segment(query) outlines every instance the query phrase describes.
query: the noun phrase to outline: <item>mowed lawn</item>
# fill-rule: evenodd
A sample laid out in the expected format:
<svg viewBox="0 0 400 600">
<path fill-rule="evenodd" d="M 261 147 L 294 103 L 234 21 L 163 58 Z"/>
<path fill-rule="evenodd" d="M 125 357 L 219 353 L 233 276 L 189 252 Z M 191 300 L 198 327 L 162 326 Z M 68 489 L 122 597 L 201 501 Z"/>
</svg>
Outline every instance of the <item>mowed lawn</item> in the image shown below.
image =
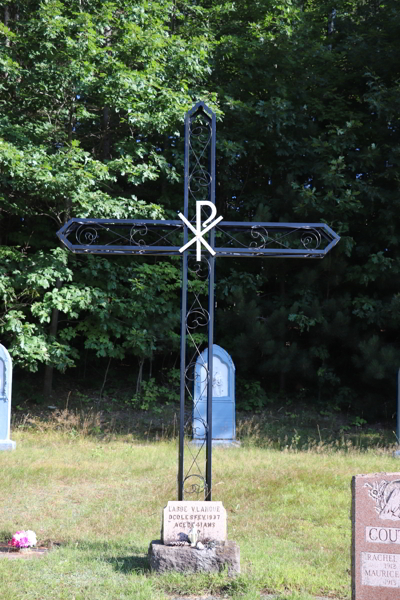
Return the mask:
<svg viewBox="0 0 400 600">
<path fill-rule="evenodd" d="M 226 574 L 185 576 L 174 573 L 161 576 L 149 572 L 146 556 L 149 542 L 160 537 L 162 510 L 168 500 L 176 500 L 177 458 L 177 441 L 138 442 L 126 436 L 109 441 L 51 431 L 36 432 L 16 430 L 12 436 L 17 443 L 17 451 L 0 453 L 1 510 L 0 532 L 3 539 L 20 529 L 34 529 L 39 540 L 55 542 L 54 548 L 45 558 L 30 560 L 0 558 L 0 600 L 81 600 L 158 599 L 178 596 L 209 595 L 236 598 L 259 598 L 262 593 L 280 593 L 282 598 L 308 599 L 312 596 L 326 596 L 339 599 L 350 599 L 351 476 L 360 473 L 395 471 L 400 465 L 388 450 L 335 452 L 330 447 L 321 447 L 311 452 L 281 451 L 253 446 L 244 442 L 240 448 L 216 448 L 213 452 L 213 499 L 222 501 L 228 514 L 228 537 L 240 544 L 242 575 L 232 580 Z"/>
</svg>

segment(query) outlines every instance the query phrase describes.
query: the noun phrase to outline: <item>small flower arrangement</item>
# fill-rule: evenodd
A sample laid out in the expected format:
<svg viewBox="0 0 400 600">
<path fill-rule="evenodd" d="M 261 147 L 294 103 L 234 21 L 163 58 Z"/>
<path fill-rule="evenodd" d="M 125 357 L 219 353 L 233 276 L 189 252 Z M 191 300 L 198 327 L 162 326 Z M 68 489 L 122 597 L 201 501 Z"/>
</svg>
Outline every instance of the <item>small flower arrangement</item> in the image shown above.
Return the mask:
<svg viewBox="0 0 400 600">
<path fill-rule="evenodd" d="M 28 548 L 36 545 L 37 541 L 36 534 L 30 530 L 25 531 L 19 531 L 14 534 L 12 538 L 8 543 L 11 546 L 17 549 L 24 548 Z"/>
</svg>

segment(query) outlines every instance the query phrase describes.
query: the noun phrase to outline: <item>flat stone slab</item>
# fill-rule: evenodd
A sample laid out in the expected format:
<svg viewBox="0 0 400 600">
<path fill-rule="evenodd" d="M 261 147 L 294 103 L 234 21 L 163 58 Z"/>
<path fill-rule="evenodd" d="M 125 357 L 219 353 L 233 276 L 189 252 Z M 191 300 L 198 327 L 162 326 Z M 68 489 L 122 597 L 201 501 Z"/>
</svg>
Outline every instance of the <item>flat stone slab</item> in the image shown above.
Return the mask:
<svg viewBox="0 0 400 600">
<path fill-rule="evenodd" d="M 194 526 L 198 529 L 198 540 L 204 543 L 211 541 L 222 542 L 226 540 L 227 534 L 227 524 L 226 511 L 221 501 L 168 501 L 168 505 L 164 508 L 163 519 L 163 525 L 161 537 L 162 541 L 165 545 L 179 542 L 188 541 L 187 535 L 190 529 Z"/>
<path fill-rule="evenodd" d="M 399 600 L 400 596 L 400 473 L 376 473 L 365 475 L 358 475 L 352 478 L 352 600 Z"/>
<path fill-rule="evenodd" d="M 50 551 L 46 548 L 25 548 L 21 550 L 9 546 L 5 543 L 0 543 L 0 558 L 15 559 L 24 559 L 39 558 L 44 556 Z"/>
<path fill-rule="evenodd" d="M 184 573 L 194 573 L 203 572 L 214 573 L 219 572 L 227 568 L 229 576 L 234 576 L 240 573 L 240 550 L 238 545 L 233 541 L 227 541 L 218 545 L 213 548 L 205 548 L 201 550 L 187 546 L 164 546 L 160 540 L 154 540 L 150 543 L 148 554 L 151 570 L 159 573 L 163 573 L 173 571 Z"/>
</svg>

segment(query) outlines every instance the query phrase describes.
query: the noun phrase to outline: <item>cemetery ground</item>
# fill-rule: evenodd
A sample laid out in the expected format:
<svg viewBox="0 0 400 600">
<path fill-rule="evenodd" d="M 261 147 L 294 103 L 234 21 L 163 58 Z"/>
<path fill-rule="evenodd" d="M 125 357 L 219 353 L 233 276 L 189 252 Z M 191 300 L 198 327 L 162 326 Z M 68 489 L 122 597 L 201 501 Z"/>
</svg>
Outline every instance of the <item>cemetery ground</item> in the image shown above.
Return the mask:
<svg viewBox="0 0 400 600">
<path fill-rule="evenodd" d="M 238 413 L 237 433 L 242 445 L 238 448 L 216 448 L 213 452 L 213 499 L 222 501 L 228 514 L 228 537 L 240 544 L 242 573 L 232 580 L 225 572 L 217 575 L 152 574 L 149 570 L 146 556 L 149 542 L 160 537 L 161 509 L 176 496 L 177 458 L 177 407 L 171 404 L 159 412 L 131 410 L 103 397 L 101 401 L 90 402 L 90 395 L 71 394 L 60 400 L 58 408 L 14 409 L 12 437 L 17 443 L 16 451 L 0 453 L 1 507 L 0 539 L 5 542 L 17 529 L 35 530 L 40 545 L 51 548 L 44 558 L 29 560 L 0 558 L 0 600 L 87 600 L 206 598 L 257 599 L 274 593 L 281 600 L 309 600 L 319 596 L 340 600 L 350 599 L 351 477 L 355 474 L 398 470 L 399 462 L 391 456 L 395 447 L 394 422 L 369 424 L 361 417 L 340 414 L 327 408 L 318 410 L 283 401 L 256 414 Z M 105 410 L 110 403 L 116 410 Z"/>
</svg>

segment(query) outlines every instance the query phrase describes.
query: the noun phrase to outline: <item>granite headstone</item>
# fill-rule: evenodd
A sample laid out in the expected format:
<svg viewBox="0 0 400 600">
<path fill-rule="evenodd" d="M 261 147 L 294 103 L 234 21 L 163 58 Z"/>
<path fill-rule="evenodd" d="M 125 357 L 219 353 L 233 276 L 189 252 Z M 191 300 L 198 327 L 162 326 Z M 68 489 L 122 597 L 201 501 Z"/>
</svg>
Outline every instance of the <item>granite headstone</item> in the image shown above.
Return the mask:
<svg viewBox="0 0 400 600">
<path fill-rule="evenodd" d="M 400 596 L 400 473 L 376 473 L 365 475 L 358 475 L 352 478 L 352 600 L 398 600 Z"/>
<path fill-rule="evenodd" d="M 16 443 L 10 440 L 11 406 L 12 378 L 12 363 L 10 355 L 5 347 L 0 344 L 0 450 L 14 450 L 16 447 Z"/>
<path fill-rule="evenodd" d="M 236 442 L 236 420 L 235 397 L 235 366 L 230 356 L 224 349 L 217 345 L 213 345 L 213 374 L 212 423 L 212 431 L 213 443 L 232 444 Z M 194 395 L 193 422 L 193 442 L 202 443 L 205 438 L 205 424 L 207 420 L 207 379 L 208 349 L 205 349 L 197 359 L 195 370 Z"/>
</svg>

